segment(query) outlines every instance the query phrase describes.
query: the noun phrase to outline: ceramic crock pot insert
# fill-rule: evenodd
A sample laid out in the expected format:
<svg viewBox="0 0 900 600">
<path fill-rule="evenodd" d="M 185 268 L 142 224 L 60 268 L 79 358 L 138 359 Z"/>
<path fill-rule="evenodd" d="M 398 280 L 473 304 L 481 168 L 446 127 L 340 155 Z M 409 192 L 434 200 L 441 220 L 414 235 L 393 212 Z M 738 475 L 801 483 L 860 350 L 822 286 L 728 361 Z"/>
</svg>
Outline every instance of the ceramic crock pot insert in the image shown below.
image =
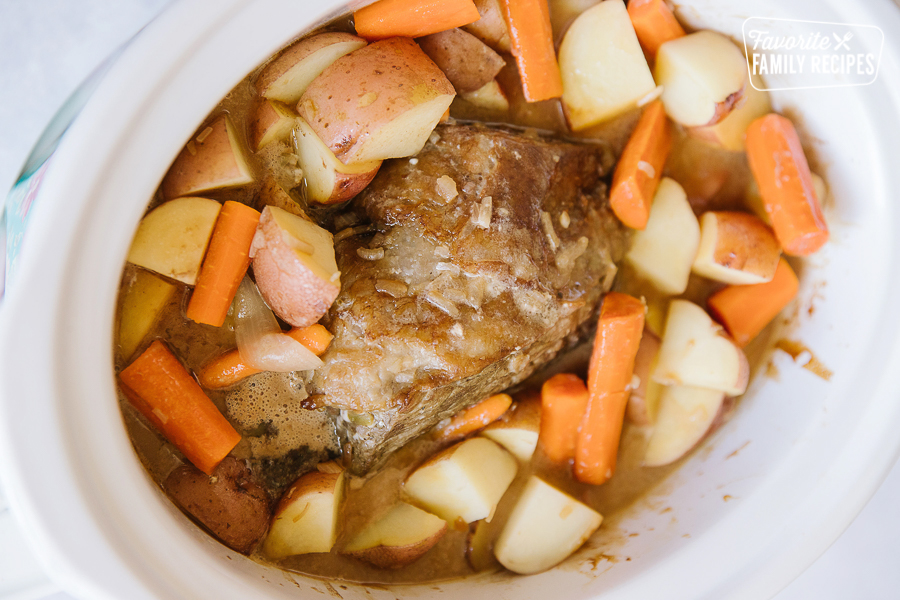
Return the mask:
<svg viewBox="0 0 900 600">
<path fill-rule="evenodd" d="M 481 577 L 432 585 L 370 588 L 306 578 L 259 565 L 225 548 L 189 522 L 150 481 L 130 447 L 115 400 L 111 342 L 116 290 L 127 248 L 149 197 L 182 144 L 223 95 L 249 71 L 302 30 L 335 14 L 341 4 L 334 0 L 188 0 L 175 4 L 138 36 L 114 66 L 57 151 L 42 188 L 15 288 L 8 295 L 2 339 L 2 418 L 6 480 L 16 510 L 57 580 L 76 593 L 99 598 L 314 598 L 327 593 L 349 598 L 439 597 L 444 598 L 760 598 L 774 593 L 824 550 L 857 513 L 891 465 L 900 445 L 897 381 L 900 370 L 897 272 L 898 174 L 890 159 L 899 155 L 897 47 L 900 18 L 889 1 L 678 1 L 679 13 L 691 26 L 713 28 L 739 39 L 742 21 L 752 15 L 880 25 L 887 33 L 881 71 L 873 86 L 773 93 L 776 107 L 800 118 L 835 198 L 826 209 L 833 241 L 803 266 L 799 316 L 784 335 L 804 342 L 835 374 L 829 383 L 792 363 L 784 353 L 772 355 L 779 377 L 756 377 L 732 420 L 650 495 L 598 534 L 596 541 L 559 568 L 534 577 Z"/>
</svg>

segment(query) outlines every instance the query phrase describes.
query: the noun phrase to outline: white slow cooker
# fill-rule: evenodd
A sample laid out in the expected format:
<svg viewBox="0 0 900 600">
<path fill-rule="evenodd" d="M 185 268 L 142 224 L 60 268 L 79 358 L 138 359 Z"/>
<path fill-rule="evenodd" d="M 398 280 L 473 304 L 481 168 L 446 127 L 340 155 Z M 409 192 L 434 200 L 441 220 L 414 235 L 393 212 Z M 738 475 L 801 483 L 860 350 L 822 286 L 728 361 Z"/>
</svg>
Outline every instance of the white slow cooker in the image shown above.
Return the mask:
<svg viewBox="0 0 900 600">
<path fill-rule="evenodd" d="M 78 596 L 107 599 L 296 599 L 335 595 L 342 598 L 601 598 L 608 600 L 656 598 L 758 599 L 773 596 L 833 541 L 867 501 L 900 452 L 900 266 L 900 215 L 894 202 L 900 195 L 900 170 L 892 163 L 900 153 L 900 14 L 889 0 L 743 0 L 691 0 L 677 3 L 679 15 L 693 26 L 717 29 L 739 39 L 745 18 L 762 17 L 876 25 L 886 32 L 880 70 L 871 86 L 773 91 L 776 107 L 800 119 L 834 195 L 827 211 L 833 242 L 805 264 L 796 320 L 783 335 L 804 342 L 835 375 L 827 382 L 778 351 L 769 357 L 778 376 L 757 376 L 733 419 L 672 475 L 562 567 L 533 577 L 480 577 L 425 586 L 370 587 L 305 578 L 255 563 L 219 544 L 188 521 L 153 484 L 130 447 L 114 395 L 112 332 L 116 291 L 129 242 L 150 196 L 186 138 L 231 87 L 285 42 L 342 10 L 338 0 L 181 0 L 139 34 L 111 68 L 57 149 L 43 178 L 13 286 L 8 289 L 0 319 L 0 464 L 10 502 L 60 584 Z"/>
</svg>

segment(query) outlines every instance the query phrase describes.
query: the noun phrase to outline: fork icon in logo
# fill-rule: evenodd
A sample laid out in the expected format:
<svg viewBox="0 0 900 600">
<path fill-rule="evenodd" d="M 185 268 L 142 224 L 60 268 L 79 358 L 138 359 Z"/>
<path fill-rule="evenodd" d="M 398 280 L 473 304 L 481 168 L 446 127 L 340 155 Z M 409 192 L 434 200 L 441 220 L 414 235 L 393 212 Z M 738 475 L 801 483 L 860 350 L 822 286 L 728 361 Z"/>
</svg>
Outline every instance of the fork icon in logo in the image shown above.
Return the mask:
<svg viewBox="0 0 900 600">
<path fill-rule="evenodd" d="M 853 37 L 853 33 L 848 31 L 842 38 L 836 33 L 831 33 L 837 42 L 837 44 L 834 50 L 839 50 L 842 48 L 846 48 L 847 51 L 850 51 L 850 46 L 846 43 Z"/>
</svg>

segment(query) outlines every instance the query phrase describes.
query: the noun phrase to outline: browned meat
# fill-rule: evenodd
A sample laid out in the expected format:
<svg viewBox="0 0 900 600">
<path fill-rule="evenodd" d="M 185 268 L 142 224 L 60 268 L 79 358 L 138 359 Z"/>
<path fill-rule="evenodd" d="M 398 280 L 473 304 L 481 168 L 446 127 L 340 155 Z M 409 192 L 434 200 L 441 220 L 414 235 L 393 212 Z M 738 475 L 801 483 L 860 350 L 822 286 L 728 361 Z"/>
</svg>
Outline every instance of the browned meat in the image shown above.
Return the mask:
<svg viewBox="0 0 900 600">
<path fill-rule="evenodd" d="M 226 457 L 210 477 L 190 465 L 179 467 L 168 476 L 164 484 L 165 490 L 182 509 L 198 521 L 225 544 L 238 552 L 249 554 L 267 531 L 271 515 L 268 495 L 264 488 L 252 479 L 250 471 L 244 463 L 232 457 Z"/>
<path fill-rule="evenodd" d="M 318 403 L 343 409 L 337 425 L 355 473 L 366 472 L 383 457 L 458 410 L 522 380 L 574 340 L 610 286 L 627 242 L 627 233 L 608 208 L 604 179 L 613 158 L 604 146 L 569 143 L 487 127 L 451 125 L 440 127 L 417 158 L 392 160 L 351 206 L 362 224 L 336 234 L 336 250 L 343 288 L 325 320 L 335 337 L 309 388 Z"/>
</svg>

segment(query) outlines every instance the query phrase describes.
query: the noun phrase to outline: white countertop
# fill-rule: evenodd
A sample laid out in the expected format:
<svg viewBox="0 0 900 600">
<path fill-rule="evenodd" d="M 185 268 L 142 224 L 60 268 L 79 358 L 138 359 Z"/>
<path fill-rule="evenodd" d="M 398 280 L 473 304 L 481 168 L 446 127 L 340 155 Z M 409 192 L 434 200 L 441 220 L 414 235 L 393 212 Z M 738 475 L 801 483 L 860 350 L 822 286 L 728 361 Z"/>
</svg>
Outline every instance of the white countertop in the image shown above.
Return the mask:
<svg viewBox="0 0 900 600">
<path fill-rule="evenodd" d="M 128 39 L 167 4 L 169 0 L 0 0 L 0 117 L 0 198 L 5 197 L 33 143 L 58 107 L 81 81 L 113 50 Z M 858 518 L 830 549 L 792 584 L 777 596 L 777 600 L 844 600 L 848 598 L 895 600 L 900 593 L 900 466 L 896 466 Z M 70 596 L 57 590 L 25 548 L 26 540 L 16 525 L 0 494 L 0 600 L 30 600 L 34 599 L 69 600 Z"/>
</svg>

